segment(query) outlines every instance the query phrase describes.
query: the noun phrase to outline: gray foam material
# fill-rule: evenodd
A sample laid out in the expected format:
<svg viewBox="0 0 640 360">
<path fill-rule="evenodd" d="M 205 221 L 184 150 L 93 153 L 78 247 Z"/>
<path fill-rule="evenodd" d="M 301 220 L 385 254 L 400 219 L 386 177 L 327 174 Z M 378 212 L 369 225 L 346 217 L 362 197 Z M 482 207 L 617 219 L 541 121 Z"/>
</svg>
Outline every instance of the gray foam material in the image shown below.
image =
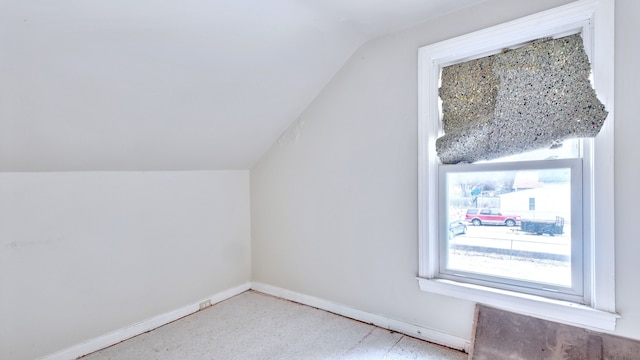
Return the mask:
<svg viewBox="0 0 640 360">
<path fill-rule="evenodd" d="M 607 113 L 604 106 L 598 99 L 589 79 L 591 70 L 589 60 L 585 52 L 581 36 L 577 34 L 557 39 L 541 39 L 513 50 L 443 68 L 439 94 L 443 102 L 443 123 L 445 134 L 436 141 L 436 151 L 442 163 L 448 164 L 492 159 L 556 145 L 560 141 L 572 138 L 595 137 L 603 126 Z"/>
</svg>

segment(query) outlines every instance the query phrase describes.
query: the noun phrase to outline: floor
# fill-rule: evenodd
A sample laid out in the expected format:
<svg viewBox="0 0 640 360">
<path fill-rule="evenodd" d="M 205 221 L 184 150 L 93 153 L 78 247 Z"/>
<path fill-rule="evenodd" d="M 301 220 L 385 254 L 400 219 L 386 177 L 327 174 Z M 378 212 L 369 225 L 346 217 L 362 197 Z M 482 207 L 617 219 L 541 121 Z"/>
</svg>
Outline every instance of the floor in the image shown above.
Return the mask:
<svg viewBox="0 0 640 360">
<path fill-rule="evenodd" d="M 306 359 L 391 359 L 395 360 L 416 359 L 434 359 L 457 360 L 467 359 L 467 354 L 320 310 L 253 291 L 248 291 L 211 307 L 142 335 L 84 357 L 83 360 L 130 359 L 179 359 L 183 360 L 208 359 Z"/>
</svg>

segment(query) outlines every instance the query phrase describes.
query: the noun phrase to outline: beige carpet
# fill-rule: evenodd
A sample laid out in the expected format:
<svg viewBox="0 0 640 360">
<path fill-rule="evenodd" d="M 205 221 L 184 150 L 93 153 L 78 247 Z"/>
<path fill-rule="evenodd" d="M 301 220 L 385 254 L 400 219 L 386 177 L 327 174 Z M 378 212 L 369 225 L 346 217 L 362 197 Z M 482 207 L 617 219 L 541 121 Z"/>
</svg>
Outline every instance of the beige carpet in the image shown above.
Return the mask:
<svg viewBox="0 0 640 360">
<path fill-rule="evenodd" d="M 429 359 L 463 360 L 468 356 L 463 353 L 320 310 L 253 291 L 249 291 L 150 332 L 81 358 L 85 360 L 128 359 L 178 359 L 183 360 L 218 359 L 223 360 L 240 359 L 244 360 L 255 359 Z"/>
</svg>

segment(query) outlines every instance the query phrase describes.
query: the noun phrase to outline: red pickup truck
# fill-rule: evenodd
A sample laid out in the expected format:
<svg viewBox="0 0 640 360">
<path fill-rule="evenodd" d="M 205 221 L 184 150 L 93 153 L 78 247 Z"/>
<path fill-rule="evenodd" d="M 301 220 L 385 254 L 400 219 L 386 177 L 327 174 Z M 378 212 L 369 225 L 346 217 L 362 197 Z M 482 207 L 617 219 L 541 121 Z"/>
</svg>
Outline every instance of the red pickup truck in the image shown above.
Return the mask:
<svg viewBox="0 0 640 360">
<path fill-rule="evenodd" d="M 468 209 L 464 219 L 476 226 L 485 225 L 498 225 L 515 226 L 521 224 L 521 217 L 517 215 L 509 215 L 503 214 L 499 211 L 494 209 L 488 209 L 484 208 L 480 209 L 474 208 L 476 209 Z"/>
</svg>

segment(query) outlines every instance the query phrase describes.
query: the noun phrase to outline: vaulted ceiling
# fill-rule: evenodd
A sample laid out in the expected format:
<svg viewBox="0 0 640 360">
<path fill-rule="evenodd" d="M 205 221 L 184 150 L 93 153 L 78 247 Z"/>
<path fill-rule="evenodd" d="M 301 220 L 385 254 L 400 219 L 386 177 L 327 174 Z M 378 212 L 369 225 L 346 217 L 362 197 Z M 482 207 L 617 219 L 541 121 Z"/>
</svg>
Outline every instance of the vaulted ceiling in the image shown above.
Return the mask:
<svg viewBox="0 0 640 360">
<path fill-rule="evenodd" d="M 96 0 L 0 0 L 0 171 L 145 170 L 249 169 L 315 97 L 360 45 L 367 41 L 484 0 Z"/>
</svg>

